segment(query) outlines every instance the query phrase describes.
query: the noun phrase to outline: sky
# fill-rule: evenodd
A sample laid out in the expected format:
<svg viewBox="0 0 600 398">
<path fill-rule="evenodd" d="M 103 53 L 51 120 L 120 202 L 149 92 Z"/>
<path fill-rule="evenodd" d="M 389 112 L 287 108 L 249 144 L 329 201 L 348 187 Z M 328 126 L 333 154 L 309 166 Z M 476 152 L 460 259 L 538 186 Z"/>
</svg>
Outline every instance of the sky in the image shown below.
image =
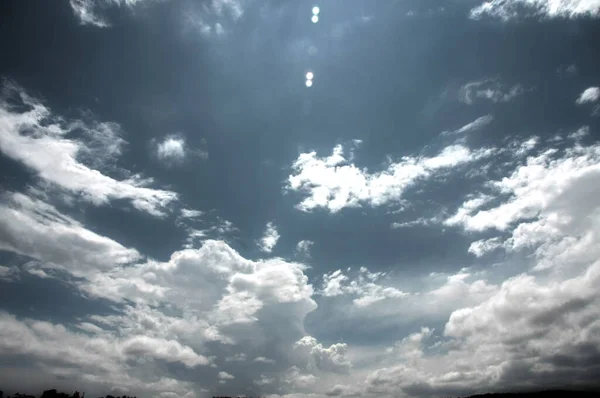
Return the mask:
<svg viewBox="0 0 600 398">
<path fill-rule="evenodd" d="M 0 390 L 39 393 L 44 389 L 159 398 L 240 395 L 280 398 L 462 396 L 482 392 L 597 387 L 600 374 L 600 0 L 321 0 L 80 0 L 30 1 L 6 0 L 0 10 Z"/>
</svg>

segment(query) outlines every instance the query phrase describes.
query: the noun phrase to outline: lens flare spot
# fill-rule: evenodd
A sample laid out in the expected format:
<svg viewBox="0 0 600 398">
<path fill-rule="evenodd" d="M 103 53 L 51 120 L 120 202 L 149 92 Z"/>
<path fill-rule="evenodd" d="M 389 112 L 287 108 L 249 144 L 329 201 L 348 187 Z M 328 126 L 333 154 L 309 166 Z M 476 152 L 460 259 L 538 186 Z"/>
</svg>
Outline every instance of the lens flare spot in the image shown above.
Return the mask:
<svg viewBox="0 0 600 398">
<path fill-rule="evenodd" d="M 306 80 L 305 85 L 306 83 L 306 87 L 312 87 L 313 83 L 312 80 Z"/>
<path fill-rule="evenodd" d="M 319 17 L 317 15 L 313 15 L 311 19 L 311 20 L 313 23 L 317 23 L 319 21 Z"/>
</svg>

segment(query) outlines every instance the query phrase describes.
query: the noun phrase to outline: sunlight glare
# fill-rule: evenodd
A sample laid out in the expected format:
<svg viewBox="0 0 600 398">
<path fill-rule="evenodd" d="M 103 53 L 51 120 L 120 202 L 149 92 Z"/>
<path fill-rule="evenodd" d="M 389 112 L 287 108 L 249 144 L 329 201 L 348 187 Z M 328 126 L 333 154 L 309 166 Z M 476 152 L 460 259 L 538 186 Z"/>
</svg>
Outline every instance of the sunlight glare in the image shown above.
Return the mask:
<svg viewBox="0 0 600 398">
<path fill-rule="evenodd" d="M 317 15 L 313 15 L 311 19 L 313 23 L 317 23 L 319 21 L 319 17 Z"/>
<path fill-rule="evenodd" d="M 313 84 L 312 80 L 306 80 L 306 87 L 311 87 Z"/>
</svg>

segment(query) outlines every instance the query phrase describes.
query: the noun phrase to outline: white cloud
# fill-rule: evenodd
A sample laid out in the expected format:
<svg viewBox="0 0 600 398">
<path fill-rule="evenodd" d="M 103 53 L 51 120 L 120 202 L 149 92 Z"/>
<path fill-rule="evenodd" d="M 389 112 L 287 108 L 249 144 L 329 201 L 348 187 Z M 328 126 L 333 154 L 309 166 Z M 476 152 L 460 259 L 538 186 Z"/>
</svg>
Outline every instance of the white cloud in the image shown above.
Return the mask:
<svg viewBox="0 0 600 398">
<path fill-rule="evenodd" d="M 424 227 L 432 225 L 439 224 L 440 220 L 438 215 L 430 218 L 420 217 L 414 220 L 402 222 L 394 222 L 391 224 L 391 228 L 396 229 L 405 228 L 409 228 L 417 226 L 422 226 Z"/>
<path fill-rule="evenodd" d="M 110 315 L 92 314 L 73 325 L 55 326 L 67 330 L 73 328 L 81 333 L 70 332 L 50 341 L 35 336 L 25 342 L 7 334 L 7 328 L 0 327 L 2 342 L 11 343 L 11 348 L 0 347 L 0 353 L 27 357 L 50 369 L 59 369 L 55 362 L 65 358 L 77 371 L 78 385 L 91 386 L 89 391 L 96 391 L 110 384 L 132 391 L 171 391 L 180 396 L 191 393 L 207 383 L 218 384 L 216 380 L 204 378 L 194 385 L 171 378 L 167 386 L 152 385 L 154 375 L 159 374 L 160 361 L 178 363 L 191 369 L 208 365 L 212 362 L 208 342 L 217 342 L 230 347 L 236 354 L 234 359 L 255 358 L 251 361 L 234 361 L 228 363 L 257 381 L 267 368 L 272 373 L 273 368 L 305 333 L 303 326 L 305 316 L 317 307 L 302 264 L 275 259 L 254 262 L 243 258 L 226 244 L 219 241 L 206 241 L 200 249 L 178 251 L 165 263 L 152 261 L 122 267 L 107 255 L 123 247 L 109 239 L 93 234 L 67 217 L 34 201 L 36 206 L 31 210 L 16 207 L 12 212 L 16 214 L 30 212 L 56 230 L 71 228 L 85 239 L 100 242 L 89 250 L 98 252 L 93 256 L 69 245 L 60 246 L 54 239 L 69 241 L 55 232 L 44 232 L 31 242 L 21 242 L 21 246 L 33 245 L 44 269 L 54 266 L 49 260 L 60 262 L 70 261 L 65 270 L 82 278 L 72 282 L 91 299 L 98 297 L 108 298 L 117 304 L 118 313 Z M 274 386 L 294 380 L 294 386 L 317 380 L 315 375 L 304 373 L 282 373 L 286 376 L 265 378 Z M 102 351 L 92 355 L 87 354 L 90 339 L 102 347 Z M 341 352 L 331 353 L 334 363 Z M 322 358 L 323 368 L 327 367 L 327 358 Z M 94 365 L 103 366 L 103 371 L 95 370 Z M 36 236 L 30 231 L 20 236 Z M 2 221 L 11 222 L 11 218 L 1 217 Z M 72 257 L 63 258 L 69 249 Z M 277 327 L 273 327 L 273 319 L 277 319 Z M 24 336 L 23 331 L 14 335 Z"/>
<path fill-rule="evenodd" d="M 482 257 L 482 256 L 499 248 L 502 247 L 502 242 L 500 238 L 496 237 L 497 238 L 484 239 L 476 241 L 471 243 L 469 247 L 468 252 L 473 254 L 477 257 Z"/>
<path fill-rule="evenodd" d="M 22 163 L 37 173 L 40 178 L 60 188 L 75 194 L 80 194 L 82 198 L 96 204 L 108 203 L 112 199 L 129 199 L 135 208 L 157 216 L 164 216 L 166 206 L 177 199 L 177 194 L 169 191 L 148 188 L 153 179 L 144 179 L 136 174 L 125 180 L 117 180 L 87 166 L 79 161 L 79 156 L 88 154 L 90 149 L 82 142 L 65 137 L 73 129 L 94 129 L 79 121 L 64 125 L 59 118 L 53 117 L 49 109 L 38 101 L 30 97 L 19 87 L 9 83 L 5 85 L 5 89 L 11 99 L 17 99 L 28 107 L 27 111 L 19 112 L 6 102 L 6 97 L 0 104 L 0 150 L 6 155 Z M 95 132 L 87 131 L 88 135 L 106 136 L 106 131 Z M 109 129 L 111 125 L 102 125 L 103 130 Z M 116 151 L 113 146 L 109 150 Z"/>
<path fill-rule="evenodd" d="M 407 296 L 408 294 L 393 287 L 385 287 L 374 282 L 386 275 L 382 272 L 374 273 L 369 272 L 366 267 L 362 267 L 356 279 L 352 280 L 340 270 L 327 274 L 323 275 L 323 287 L 320 293 L 326 297 L 333 297 L 343 295 L 350 295 L 355 296 L 353 303 L 359 307 L 366 307 L 383 300 L 393 298 L 401 298 Z"/>
<path fill-rule="evenodd" d="M 360 390 L 360 395 L 394 396 L 400 391 L 409 396 L 428 396 L 469 395 L 485 389 L 486 391 L 552 388 L 564 386 L 585 386 L 595 382 L 596 372 L 589 367 L 598 360 L 600 297 L 595 286 L 600 276 L 600 266 L 596 262 L 579 276 L 561 281 L 541 282 L 532 276 L 523 274 L 506 281 L 479 304 L 454 311 L 445 326 L 443 336 L 435 336 L 432 329 L 424 327 L 419 332 L 408 335 L 388 350 L 389 357 L 365 376 L 364 382 L 358 381 L 346 386 Z"/>
<path fill-rule="evenodd" d="M 468 133 L 472 132 L 477 131 L 490 124 L 493 120 L 493 116 L 489 114 L 488 115 L 482 116 L 458 129 L 453 131 L 446 131 L 441 134 L 443 135 L 451 135 Z"/>
<path fill-rule="evenodd" d="M 302 240 L 297 243 L 295 250 L 295 255 L 301 257 L 301 258 L 310 259 L 311 256 L 310 249 L 314 244 L 314 242 L 309 240 Z"/>
<path fill-rule="evenodd" d="M 203 212 L 198 210 L 188 209 L 181 209 L 181 211 L 180 213 L 182 218 L 196 218 L 201 216 L 205 213 Z"/>
<path fill-rule="evenodd" d="M 507 102 L 524 93 L 525 91 L 521 85 L 515 85 L 509 88 L 505 87 L 499 80 L 498 78 L 490 78 L 467 83 L 461 87 L 458 95 L 458 99 L 466 104 L 471 105 L 480 100 L 488 100 L 496 103 L 503 102 Z"/>
<path fill-rule="evenodd" d="M 254 362 L 267 363 L 274 363 L 276 362 L 272 359 L 270 359 L 265 357 L 259 356 L 261 357 L 256 357 L 254 360 Z"/>
<path fill-rule="evenodd" d="M 143 2 L 157 1 L 159 0 L 70 0 L 70 5 L 75 15 L 79 20 L 82 25 L 91 25 L 96 27 L 105 28 L 110 26 L 110 24 L 105 18 L 101 16 L 102 10 L 111 7 L 118 7 L 127 6 L 130 10 L 136 5 Z"/>
<path fill-rule="evenodd" d="M 176 341 L 157 338 L 153 338 L 146 336 L 136 336 L 125 341 L 122 345 L 121 350 L 125 355 L 137 357 L 142 356 L 150 356 L 159 359 L 163 359 L 169 362 L 180 362 L 188 367 L 195 367 L 199 365 L 206 365 L 210 363 L 208 359 L 196 353 L 189 347 L 184 346 Z"/>
<path fill-rule="evenodd" d="M 232 375 L 224 371 L 220 371 L 218 374 L 218 378 L 221 380 L 231 380 L 236 378 Z"/>
<path fill-rule="evenodd" d="M 452 145 L 445 148 L 437 155 L 432 157 L 416 157 L 406 156 L 396 163 L 392 162 L 385 171 L 370 173 L 365 169 L 361 170 L 345 159 L 343 146 L 337 145 L 330 156 L 321 158 L 314 152 L 301 154 L 292 167 L 294 173 L 288 177 L 288 189 L 302 193 L 307 197 L 298 204 L 297 208 L 303 211 L 309 211 L 322 207 L 333 213 L 347 207 L 358 207 L 365 203 L 375 207 L 400 200 L 405 190 L 419 180 L 425 179 L 437 173 L 479 160 L 492 154 L 492 149 L 481 149 L 473 151 L 463 145 Z"/>
<path fill-rule="evenodd" d="M 141 372 L 134 372 L 134 369 L 150 371 L 156 370 L 154 360 L 182 363 L 184 366 L 195 367 L 208 361 L 190 349 L 174 341 L 154 339 L 141 335 L 122 338 L 110 333 L 99 333 L 93 338 L 71 331 L 63 325 L 29 319 L 19 319 L 4 312 L 0 312 L 0 354 L 4 356 L 8 355 L 35 358 L 37 377 L 54 374 L 58 371 L 79 385 L 85 386 L 90 393 L 115 388 L 127 391 L 151 392 L 155 394 L 162 392 L 175 392 L 183 395 L 190 389 L 189 383 L 166 378 L 155 380 Z M 15 388 L 14 381 L 1 377 L 1 384 Z M 141 360 L 142 354 L 146 360 Z"/>
<path fill-rule="evenodd" d="M 64 269 L 77 276 L 84 276 L 101 270 L 108 271 L 117 266 L 139 260 L 141 256 L 136 250 L 127 248 L 108 238 L 89 231 L 78 222 L 60 212 L 52 206 L 38 199 L 23 194 L 7 192 L 3 198 L 3 202 L 0 206 L 0 231 L 3 238 L 0 242 L 0 249 L 14 252 L 22 255 L 31 257 L 43 262 L 45 267 Z"/>
<path fill-rule="evenodd" d="M 259 246 L 262 252 L 271 253 L 273 249 L 277 243 L 280 237 L 275 225 L 271 222 L 268 222 L 266 226 L 265 232 L 259 243 Z"/>
<path fill-rule="evenodd" d="M 550 18 L 562 17 L 567 18 L 573 18 L 586 16 L 597 17 L 600 15 L 600 1 L 596 0 L 489 0 L 471 10 L 470 17 L 477 19 L 487 15 L 507 20 L 518 17 L 521 13 L 522 16 L 534 15 Z"/>
<path fill-rule="evenodd" d="M 160 160 L 168 162 L 181 162 L 185 158 L 186 152 L 186 144 L 183 138 L 179 137 L 171 136 L 167 136 L 162 142 L 158 143 L 157 148 L 157 155 Z"/>
<path fill-rule="evenodd" d="M 94 9 L 95 7 L 95 0 L 70 0 L 70 5 L 75 15 L 79 20 L 82 25 L 90 25 L 98 27 L 108 27 L 109 25 L 107 21 L 103 18 L 98 15 Z"/>
<path fill-rule="evenodd" d="M 210 0 L 205 4 L 188 4 L 184 12 L 186 27 L 200 33 L 204 36 L 209 36 L 213 35 L 222 36 L 227 34 L 226 26 L 239 20 L 244 15 L 244 1 L 240 0 Z"/>
<path fill-rule="evenodd" d="M 464 202 L 453 216 L 443 222 L 447 225 L 462 226 L 467 231 L 477 232 L 492 229 L 509 232 L 508 238 L 501 240 L 497 239 L 486 242 L 475 242 L 471 247 L 471 251 L 477 255 L 501 246 L 510 251 L 533 250 L 538 260 L 536 267 L 540 270 L 560 263 L 562 267 L 571 262 L 567 257 L 578 257 L 589 258 L 600 249 L 591 244 L 597 234 L 595 224 L 598 215 L 597 186 L 600 186 L 600 146 L 594 145 L 585 147 L 577 142 L 573 147 L 560 151 L 554 148 L 548 149 L 540 149 L 536 156 L 531 155 L 508 176 L 496 181 L 490 181 L 487 185 L 489 192 Z"/>
<path fill-rule="evenodd" d="M 579 104 L 592 103 L 598 101 L 599 98 L 600 100 L 600 87 L 590 87 L 583 91 L 575 103 Z"/>
<path fill-rule="evenodd" d="M 305 336 L 294 344 L 294 349 L 295 353 L 300 355 L 300 360 L 310 372 L 316 369 L 326 372 L 341 373 L 348 373 L 353 366 L 347 357 L 347 345 L 343 343 L 332 344 L 327 349 L 312 336 Z"/>
<path fill-rule="evenodd" d="M 266 385 L 271 384 L 276 381 L 275 380 L 274 378 L 269 378 L 262 374 L 259 380 L 255 380 L 253 383 L 259 386 L 263 386 Z"/>
</svg>

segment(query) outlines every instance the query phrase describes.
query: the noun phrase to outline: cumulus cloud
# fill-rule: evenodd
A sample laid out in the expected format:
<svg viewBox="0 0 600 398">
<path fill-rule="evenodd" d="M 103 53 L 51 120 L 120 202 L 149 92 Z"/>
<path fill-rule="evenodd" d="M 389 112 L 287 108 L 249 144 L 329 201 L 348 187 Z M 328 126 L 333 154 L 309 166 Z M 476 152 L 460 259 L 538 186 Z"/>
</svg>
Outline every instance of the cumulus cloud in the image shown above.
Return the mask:
<svg viewBox="0 0 600 398">
<path fill-rule="evenodd" d="M 271 253 L 273 249 L 277 243 L 280 237 L 276 227 L 273 222 L 268 222 L 265 231 L 264 235 L 259 242 L 259 246 L 262 252 Z"/>
<path fill-rule="evenodd" d="M 40 377 L 44 375 L 61 375 L 77 381 L 91 390 L 99 392 L 103 389 L 117 388 L 123 391 L 143 391 L 155 393 L 170 392 L 185 394 L 189 387 L 189 383 L 166 378 L 154 380 L 139 376 L 143 372 L 138 372 L 136 378 L 134 369 L 156 370 L 154 361 L 164 361 L 182 364 L 190 368 L 208 363 L 207 359 L 196 353 L 192 349 L 172 340 L 155 339 L 140 335 L 122 338 L 108 332 L 101 332 L 91 339 L 85 335 L 71 331 L 63 325 L 49 322 L 30 319 L 19 319 L 5 312 L 0 312 L 0 353 L 4 356 L 20 356 L 24 358 L 34 358 Z M 14 382 L 2 376 L 3 385 L 15 387 Z"/>
<path fill-rule="evenodd" d="M 342 373 L 346 373 L 351 369 L 352 365 L 347 356 L 347 345 L 343 343 L 333 344 L 326 348 L 312 336 L 305 336 L 294 344 L 295 353 L 300 355 L 305 364 L 306 368 L 310 371 L 316 369 L 327 372 Z"/>
<path fill-rule="evenodd" d="M 343 295 L 350 295 L 355 296 L 353 303 L 359 307 L 367 307 L 374 303 L 391 298 L 401 298 L 407 296 L 408 294 L 393 287 L 385 287 L 376 283 L 380 278 L 386 275 L 382 272 L 370 273 L 366 267 L 361 267 L 357 278 L 352 279 L 346 275 L 340 270 L 327 274 L 323 275 L 323 286 L 320 294 L 326 297 L 333 297 Z"/>
<path fill-rule="evenodd" d="M 447 225 L 460 226 L 468 231 L 483 231 L 492 229 L 509 232 L 509 237 L 503 241 L 481 242 L 474 245 L 472 249 L 475 253 L 502 246 L 511 251 L 534 248 L 539 261 L 536 267 L 544 268 L 560 263 L 562 259 L 577 252 L 580 257 L 587 250 L 586 258 L 597 252 L 597 248 L 591 244 L 597 234 L 595 226 L 596 214 L 599 203 L 595 200 L 597 187 L 600 182 L 600 149 L 599 145 L 583 146 L 578 144 L 572 147 L 561 150 L 554 148 L 540 150 L 536 156 L 530 156 L 509 175 L 500 180 L 491 181 L 486 185 L 489 191 L 463 203 L 454 215 L 443 221 Z M 547 256 L 552 252 L 555 256 Z"/>
<path fill-rule="evenodd" d="M 555 18 L 559 17 L 568 18 L 574 18 L 586 16 L 593 17 L 600 15 L 600 2 L 593 0 L 489 0 L 471 10 L 470 15 L 471 18 L 478 19 L 486 15 L 507 20 L 521 16 L 538 16 L 550 18 Z"/>
<path fill-rule="evenodd" d="M 158 143 L 157 148 L 157 155 L 159 159 L 164 161 L 171 162 L 180 162 L 184 160 L 186 150 L 185 146 L 185 142 L 182 138 L 178 137 L 172 137 L 170 136 L 165 138 L 162 142 Z"/>
<path fill-rule="evenodd" d="M 201 149 L 191 149 L 182 135 L 167 135 L 164 139 L 158 142 L 155 141 L 155 154 L 158 160 L 167 166 L 178 165 L 182 164 L 189 156 L 205 159 L 208 159 L 208 153 Z"/>
<path fill-rule="evenodd" d="M 576 101 L 577 105 L 578 104 L 592 103 L 598 101 L 599 98 L 600 100 L 600 87 L 590 87 L 585 90 L 584 90 Z"/>
<path fill-rule="evenodd" d="M 128 391 L 154 388 L 154 392 L 167 391 L 183 396 L 198 388 L 174 377 L 166 387 L 152 386 L 147 377 L 159 373 L 155 368 L 160 362 L 177 363 L 190 369 L 210 365 L 212 361 L 208 343 L 215 342 L 228 346 L 237 353 L 235 358 L 256 358 L 251 361 L 232 361 L 231 365 L 239 366 L 242 373 L 257 380 L 276 361 L 270 356 L 281 359 L 305 333 L 303 323 L 305 316 L 317 307 L 302 264 L 285 262 L 279 258 L 255 262 L 245 259 L 222 241 L 206 241 L 200 249 L 175 251 L 168 262 L 147 261 L 121 266 L 101 257 L 99 252 L 109 253 L 118 249 L 128 251 L 115 242 L 90 232 L 67 218 L 54 228 L 74 228 L 85 244 L 87 239 L 99 241 L 88 250 L 97 252 L 97 258 L 74 249 L 64 270 L 80 277 L 70 282 L 91 298 L 106 298 L 115 303 L 116 314 L 92 314 L 72 325 L 53 325 L 63 334 L 48 343 L 46 337 L 32 337 L 25 342 L 15 336 L 32 336 L 21 324 L 19 331 L 9 335 L 6 327 L 0 327 L 2 341 L 11 345 L 0 349 L 3 355 L 26 356 L 43 365 L 50 354 L 48 369 L 56 369 L 54 362 L 75 356 L 69 366 L 76 368 L 83 386 L 103 386 L 111 383 Z M 54 245 L 54 239 L 68 240 L 53 232 L 46 232 L 47 241 L 43 243 L 41 234 L 37 241 L 20 243 L 24 245 L 42 246 L 34 254 L 44 261 L 41 269 L 53 268 L 50 258 L 57 263 L 66 261 L 61 251 L 57 254 L 43 247 Z M 317 378 L 313 374 L 288 372 L 280 378 L 266 377 L 276 383 L 302 384 Z M 103 349 L 97 353 L 103 360 L 87 355 L 90 338 Z M 50 209 L 38 217 L 53 226 L 54 219 L 67 216 L 49 213 Z M 13 324 L 39 322 L 34 320 L 21 321 L 7 314 Z M 322 368 L 329 366 L 326 358 L 319 358 Z M 25 211 L 21 208 L 14 208 L 14 215 Z M 336 354 L 332 352 L 333 364 L 338 364 Z M 103 371 L 95 370 L 94 365 L 106 367 Z M 220 380 L 234 380 L 222 374 Z M 45 208 L 38 204 L 34 213 Z M 277 319 L 277 327 L 273 328 L 273 319 Z M 218 383 L 204 378 L 205 383 Z M 67 245 L 62 250 L 67 251 L 71 247 Z M 13 251 L 13 247 L 1 248 Z M 27 236 L 36 236 L 28 231 Z"/>
<path fill-rule="evenodd" d="M 231 380 L 235 378 L 234 376 L 224 371 L 220 371 L 218 374 L 218 378 L 221 380 Z"/>
<path fill-rule="evenodd" d="M 302 153 L 292 166 L 293 173 L 288 178 L 288 189 L 302 193 L 306 196 L 297 206 L 298 210 L 309 211 L 319 208 L 324 208 L 333 213 L 337 212 L 347 207 L 357 207 L 366 204 L 376 207 L 400 200 L 405 190 L 416 182 L 459 166 L 477 161 L 492 154 L 494 150 L 484 149 L 473 150 L 461 145 L 452 145 L 445 148 L 437 155 L 430 157 L 422 156 L 418 157 L 406 156 L 390 164 L 386 170 L 372 173 L 365 169 L 360 169 L 344 157 L 344 149 L 342 145 L 337 145 L 330 156 L 318 157 L 316 152 Z"/>
<path fill-rule="evenodd" d="M 5 93 L 0 104 L 0 150 L 6 155 L 22 163 L 35 172 L 43 180 L 69 192 L 80 195 L 84 199 L 95 204 L 106 204 L 112 199 L 128 199 L 136 209 L 158 216 L 164 216 L 167 205 L 177 199 L 177 194 L 171 191 L 149 188 L 153 179 L 145 179 L 138 175 L 134 175 L 125 180 L 117 180 L 87 166 L 79 160 L 81 156 L 89 155 L 90 150 L 84 142 L 66 137 L 75 129 L 84 129 L 88 135 L 106 136 L 106 131 L 90 132 L 94 127 L 86 126 L 81 120 L 65 124 L 60 117 L 53 116 L 49 109 L 40 102 L 29 96 L 19 87 L 9 82 L 5 86 Z M 15 101 L 28 109 L 20 112 L 9 101 Z M 102 125 L 102 130 L 111 129 L 110 125 Z M 115 147 L 110 148 L 114 153 Z"/>
<path fill-rule="evenodd" d="M 498 78 L 488 78 L 467 83 L 459 89 L 458 99 L 466 104 L 471 105 L 481 100 L 487 100 L 496 103 L 510 101 L 525 92 L 524 88 L 520 85 L 515 85 L 511 87 L 507 87 L 501 83 Z M 492 121 L 489 119 L 488 123 Z"/>
<path fill-rule="evenodd" d="M 594 263 L 582 274 L 574 278 L 548 284 L 538 281 L 533 276 L 524 274 L 510 279 L 478 305 L 457 310 L 452 313 L 443 330 L 442 341 L 434 335 L 434 330 L 424 326 L 421 331 L 409 335 L 396 343 L 387 351 L 391 357 L 387 359 L 385 365 L 369 372 L 362 383 L 355 383 L 363 395 L 380 395 L 391 396 L 399 391 L 411 396 L 452 395 L 468 395 L 483 390 L 517 390 L 527 388 L 555 388 L 567 385 L 584 387 L 596 383 L 598 356 L 598 327 L 599 295 L 592 287 L 600 274 L 598 264 Z"/>
</svg>

